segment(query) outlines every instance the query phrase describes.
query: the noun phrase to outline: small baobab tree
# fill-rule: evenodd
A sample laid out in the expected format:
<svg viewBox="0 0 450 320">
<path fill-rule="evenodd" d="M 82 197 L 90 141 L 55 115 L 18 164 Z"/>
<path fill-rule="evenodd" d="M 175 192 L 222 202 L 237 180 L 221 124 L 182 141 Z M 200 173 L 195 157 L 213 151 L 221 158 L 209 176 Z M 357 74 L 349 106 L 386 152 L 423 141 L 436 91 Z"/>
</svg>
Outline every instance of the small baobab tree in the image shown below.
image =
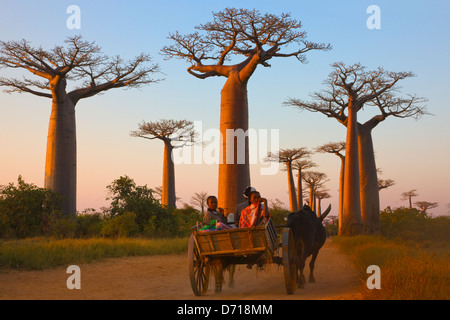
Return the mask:
<svg viewBox="0 0 450 320">
<path fill-rule="evenodd" d="M 345 155 L 341 153 L 344 151 L 346 146 L 346 142 L 342 141 L 340 142 L 330 142 L 316 148 L 316 152 L 323 153 L 327 153 L 334 154 L 339 157 L 341 161 L 339 189 L 339 212 L 338 210 L 339 224 L 343 221 L 342 217 L 343 203 L 344 180 L 345 160 Z"/>
<path fill-rule="evenodd" d="M 307 148 L 294 148 L 290 149 L 281 149 L 278 153 L 274 154 L 269 151 L 266 161 L 274 161 L 285 164 L 288 177 L 288 185 L 290 204 L 290 208 L 291 212 L 299 211 L 299 205 L 297 201 L 295 186 L 292 170 L 292 163 L 297 160 L 307 157 L 310 157 L 311 153 Z"/>
<path fill-rule="evenodd" d="M 199 207 L 202 215 L 203 216 L 205 212 L 205 207 L 207 204 L 207 200 L 208 196 L 209 196 L 207 192 L 196 192 L 191 198 L 191 202 L 189 203 L 195 207 Z"/>
<path fill-rule="evenodd" d="M 304 159 L 304 160 L 299 159 L 292 162 L 292 169 L 297 171 L 297 202 L 299 210 L 302 209 L 303 205 L 303 199 L 304 199 L 303 195 L 302 176 L 303 170 L 309 169 L 317 166 L 315 163 L 309 160 Z"/>
<path fill-rule="evenodd" d="M 344 176 L 343 233 L 349 235 L 363 233 L 378 233 L 380 228 L 380 210 L 378 182 L 372 136 L 372 130 L 380 123 L 389 117 L 406 118 L 411 117 L 417 119 L 428 112 L 422 104 L 427 100 L 411 95 L 404 97 L 399 97 L 395 94 L 398 89 L 398 82 L 414 76 L 413 72 L 393 72 L 387 71 L 380 67 L 375 70 L 368 71 L 365 67 L 358 63 L 351 65 L 346 65 L 340 61 L 331 65 L 333 70 L 325 81 L 326 89 L 321 92 L 317 92 L 312 95 L 314 101 L 308 102 L 297 99 L 289 99 L 285 104 L 313 112 L 319 112 L 329 117 L 334 118 L 347 128 L 346 150 Z M 372 109 L 380 112 L 362 124 L 358 122 L 357 113 L 367 105 Z"/>
<path fill-rule="evenodd" d="M 196 133 L 194 129 L 193 122 L 185 120 L 162 119 L 154 122 L 141 122 L 138 127 L 138 130 L 131 131 L 130 135 L 133 137 L 138 137 L 151 140 L 158 139 L 164 142 L 164 147 L 163 176 L 162 187 L 161 204 L 166 206 L 176 208 L 175 177 L 175 172 L 172 154 L 174 148 L 179 148 L 195 143 L 196 137 Z"/>
<path fill-rule="evenodd" d="M 50 50 L 32 47 L 27 40 L 15 41 L 0 41 L 0 67 L 26 70 L 38 79 L 25 77 L 21 80 L 10 78 L 0 78 L 0 86 L 7 87 L 6 92 L 25 92 L 41 97 L 52 99 L 52 105 L 48 132 L 46 156 L 44 186 L 63 196 L 62 211 L 67 215 L 76 215 L 76 126 L 75 107 L 80 100 L 91 97 L 111 89 L 120 88 L 134 88 L 156 82 L 150 75 L 159 71 L 159 66 L 148 64 L 151 60 L 148 54 L 141 54 L 129 62 L 123 61 L 119 56 L 109 57 L 101 54 L 100 49 L 95 43 L 82 40 L 81 36 L 68 37 L 64 46 L 57 46 Z M 73 84 L 74 89 L 68 92 L 68 80 Z"/>
<path fill-rule="evenodd" d="M 302 176 L 303 181 L 304 181 L 309 188 L 309 205 L 313 211 L 316 211 L 316 204 L 317 206 L 316 197 L 316 192 L 328 181 L 326 178 L 328 176 L 324 173 L 313 171 L 305 171 Z"/>
<path fill-rule="evenodd" d="M 378 182 L 378 189 L 381 190 L 386 189 L 394 185 L 395 185 L 395 181 L 391 179 L 380 179 L 379 177 Z"/>
<path fill-rule="evenodd" d="M 306 53 L 313 50 L 331 50 L 331 45 L 315 43 L 306 40 L 306 32 L 302 30 L 301 22 L 293 19 L 289 13 L 284 13 L 279 16 L 267 13 L 263 14 L 256 10 L 226 8 L 225 10 L 213 13 L 213 20 L 195 27 L 198 31 L 185 35 L 178 32 L 170 34 L 169 38 L 175 44 L 163 47 L 162 52 L 166 58 L 178 58 L 183 59 L 192 64 L 186 72 L 199 79 L 206 79 L 212 77 L 223 77 L 227 79 L 221 92 L 220 125 L 220 131 L 222 136 L 221 147 L 221 153 L 222 157 L 219 166 L 219 179 L 218 194 L 219 206 L 225 209 L 225 213 L 232 212 L 237 204 L 243 201 L 242 191 L 250 184 L 249 155 L 248 138 L 246 134 L 248 130 L 248 108 L 247 83 L 259 65 L 269 67 L 268 61 L 274 58 L 283 58 L 294 57 L 301 62 L 306 62 Z M 243 58 L 235 62 L 231 62 L 231 56 Z"/>
<path fill-rule="evenodd" d="M 416 197 L 420 194 L 418 194 L 416 189 L 413 189 L 402 193 L 401 196 L 402 197 L 401 200 L 408 200 L 409 202 L 409 208 L 411 211 L 412 207 L 412 198 L 415 197 Z"/>
<path fill-rule="evenodd" d="M 438 207 L 438 203 L 436 202 L 420 201 L 418 201 L 413 204 L 418 207 L 422 212 L 422 213 L 426 214 L 426 212 L 428 209 L 432 209 Z"/>
</svg>

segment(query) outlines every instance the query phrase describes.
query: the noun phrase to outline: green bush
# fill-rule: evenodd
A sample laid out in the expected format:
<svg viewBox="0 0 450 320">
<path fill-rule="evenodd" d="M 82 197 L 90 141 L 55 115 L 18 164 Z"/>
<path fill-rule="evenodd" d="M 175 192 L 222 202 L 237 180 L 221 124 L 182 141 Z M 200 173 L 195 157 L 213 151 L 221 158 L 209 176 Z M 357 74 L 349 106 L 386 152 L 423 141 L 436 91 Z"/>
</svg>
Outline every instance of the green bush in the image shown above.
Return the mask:
<svg viewBox="0 0 450 320">
<path fill-rule="evenodd" d="M 103 224 L 103 219 L 100 213 L 96 212 L 92 209 L 87 209 L 78 214 L 76 220 L 77 225 L 76 228 L 75 236 L 79 238 L 84 238 L 95 237 L 101 235 Z"/>
<path fill-rule="evenodd" d="M 32 237 L 45 234 L 51 223 L 52 216 L 59 214 L 61 212 L 60 205 L 62 197 L 49 189 L 44 188 L 40 188 L 32 184 L 26 183 L 19 174 L 17 186 L 12 183 L 2 189 L 0 193 L 0 236 L 5 237 L 17 237 L 19 238 Z"/>
<path fill-rule="evenodd" d="M 131 236 L 136 234 L 138 230 L 138 226 L 136 222 L 136 213 L 127 212 L 120 215 L 111 218 L 105 221 L 102 230 L 102 234 L 107 237 L 117 238 L 118 237 L 124 237 Z"/>
<path fill-rule="evenodd" d="M 417 209 L 410 209 L 402 207 L 394 209 L 388 207 L 380 213 L 382 235 L 391 238 L 399 237 L 404 240 L 420 242 L 426 241 L 443 242 L 450 242 L 450 219 L 447 217 L 442 217 L 432 218 Z"/>
</svg>

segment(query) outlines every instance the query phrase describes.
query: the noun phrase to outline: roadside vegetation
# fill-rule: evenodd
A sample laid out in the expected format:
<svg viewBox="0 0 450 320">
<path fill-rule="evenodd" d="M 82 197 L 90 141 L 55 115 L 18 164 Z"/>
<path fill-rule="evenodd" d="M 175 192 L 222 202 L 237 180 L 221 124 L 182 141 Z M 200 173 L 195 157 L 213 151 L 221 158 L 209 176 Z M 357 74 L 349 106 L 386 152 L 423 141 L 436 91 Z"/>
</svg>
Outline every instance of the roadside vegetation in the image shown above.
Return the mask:
<svg viewBox="0 0 450 320">
<path fill-rule="evenodd" d="M 359 270 L 362 284 L 361 292 L 364 299 L 403 300 L 425 300 L 450 299 L 450 219 L 446 217 L 437 217 L 433 218 L 418 210 L 403 208 L 392 209 L 388 208 L 381 212 L 382 236 L 372 236 L 336 237 L 332 239 L 343 252 L 351 256 Z M 381 273 L 381 289 L 375 289 L 369 290 L 366 285 L 366 281 L 370 274 L 365 273 L 369 265 L 376 265 L 380 267 Z"/>
<path fill-rule="evenodd" d="M 0 270 L 4 271 L 9 269 L 28 270 L 49 268 L 72 263 L 85 263 L 111 257 L 180 253 L 186 251 L 191 228 L 200 217 L 199 211 L 189 206 L 179 209 L 163 207 L 154 195 L 154 191 L 146 186 L 137 186 L 133 179 L 123 175 L 107 186 L 109 205 L 101 210 L 88 209 L 78 213 L 76 217 L 67 217 L 62 214 L 59 205 L 61 198 L 49 189 L 40 188 L 32 184 L 28 184 L 19 176 L 17 183 L 11 183 L 0 190 Z"/>
</svg>

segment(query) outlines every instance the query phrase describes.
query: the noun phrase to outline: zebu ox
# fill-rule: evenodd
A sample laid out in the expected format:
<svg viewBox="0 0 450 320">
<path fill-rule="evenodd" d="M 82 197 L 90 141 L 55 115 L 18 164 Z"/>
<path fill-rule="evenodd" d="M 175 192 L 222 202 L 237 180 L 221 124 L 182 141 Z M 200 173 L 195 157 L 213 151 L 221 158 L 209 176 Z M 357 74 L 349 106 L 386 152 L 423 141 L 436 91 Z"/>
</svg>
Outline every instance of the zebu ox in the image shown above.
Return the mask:
<svg viewBox="0 0 450 320">
<path fill-rule="evenodd" d="M 313 271 L 316 259 L 319 252 L 326 240 L 326 231 L 322 223 L 323 219 L 327 216 L 331 209 L 331 204 L 319 219 L 307 204 L 299 211 L 290 213 L 287 222 L 287 227 L 291 228 L 297 252 L 297 283 L 299 288 L 304 288 L 305 278 L 303 271 L 307 257 L 313 255 L 309 264 L 310 268 L 309 282 L 315 282 Z"/>
</svg>

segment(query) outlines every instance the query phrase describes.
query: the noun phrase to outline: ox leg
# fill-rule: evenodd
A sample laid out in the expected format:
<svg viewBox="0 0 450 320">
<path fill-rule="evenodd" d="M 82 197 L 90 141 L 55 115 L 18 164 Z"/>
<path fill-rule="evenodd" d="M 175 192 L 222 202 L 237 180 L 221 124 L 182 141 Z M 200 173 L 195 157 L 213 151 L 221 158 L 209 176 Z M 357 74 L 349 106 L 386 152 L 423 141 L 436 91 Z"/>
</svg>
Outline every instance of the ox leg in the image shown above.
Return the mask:
<svg viewBox="0 0 450 320">
<path fill-rule="evenodd" d="M 303 256 L 305 255 L 302 255 L 299 262 L 299 268 L 300 275 L 298 279 L 297 280 L 298 284 L 298 288 L 304 288 L 304 285 L 306 281 L 305 278 L 304 273 L 304 269 L 305 265 L 306 257 Z"/>
<path fill-rule="evenodd" d="M 318 253 L 319 252 L 314 252 L 312 256 L 311 260 L 309 264 L 310 268 L 309 282 L 315 282 L 314 273 L 313 275 L 315 265 L 315 261 L 317 257 Z"/>
</svg>

